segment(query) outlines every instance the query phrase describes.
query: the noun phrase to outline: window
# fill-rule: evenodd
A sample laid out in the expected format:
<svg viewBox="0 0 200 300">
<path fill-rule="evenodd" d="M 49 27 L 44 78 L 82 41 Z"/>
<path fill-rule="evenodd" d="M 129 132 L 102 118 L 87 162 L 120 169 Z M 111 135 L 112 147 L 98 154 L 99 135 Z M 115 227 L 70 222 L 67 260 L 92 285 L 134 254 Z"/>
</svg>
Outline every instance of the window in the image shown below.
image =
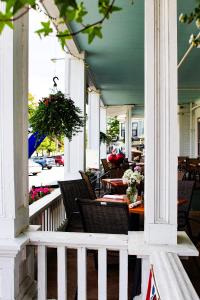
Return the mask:
<svg viewBox="0 0 200 300">
<path fill-rule="evenodd" d="M 121 136 L 124 140 L 125 138 L 125 123 L 121 123 Z"/>
<path fill-rule="evenodd" d="M 138 123 L 137 122 L 133 122 L 132 125 L 132 137 L 137 137 L 138 135 Z"/>
</svg>

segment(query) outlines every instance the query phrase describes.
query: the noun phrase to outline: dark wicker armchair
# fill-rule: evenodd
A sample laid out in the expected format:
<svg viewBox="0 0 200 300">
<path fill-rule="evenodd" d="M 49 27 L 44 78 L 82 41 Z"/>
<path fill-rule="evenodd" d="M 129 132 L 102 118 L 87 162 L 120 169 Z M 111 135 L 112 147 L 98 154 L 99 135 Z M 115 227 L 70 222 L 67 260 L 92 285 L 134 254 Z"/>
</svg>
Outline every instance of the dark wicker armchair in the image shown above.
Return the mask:
<svg viewBox="0 0 200 300">
<path fill-rule="evenodd" d="M 195 183 L 195 181 L 192 181 L 185 180 L 181 181 L 178 181 L 178 198 L 183 198 L 189 201 L 188 202 L 188 203 L 182 206 L 178 207 L 178 230 L 187 228 L 188 230 L 189 235 L 191 235 L 191 229 L 189 221 L 189 214 L 191 206 L 193 191 Z"/>
<path fill-rule="evenodd" d="M 119 234 L 128 234 L 129 222 L 129 217 L 128 204 L 124 203 L 104 202 L 92 201 L 88 199 L 78 199 L 77 201 L 79 206 L 83 224 L 84 232 L 96 233 Z M 129 256 L 129 263 L 132 264 L 132 268 L 134 268 L 132 292 L 132 298 L 141 293 L 141 260 L 136 258 L 135 256 Z M 98 268 L 97 255 L 96 251 L 92 251 L 94 252 L 95 264 L 96 269 Z M 116 252 L 109 251 L 110 256 L 116 256 Z"/>
<path fill-rule="evenodd" d="M 128 207 L 126 203 L 101 202 L 96 201 L 92 201 L 88 199 L 78 199 L 77 201 L 79 206 L 83 224 L 84 232 L 99 233 L 122 234 L 128 234 L 128 224 L 129 216 Z"/>
<path fill-rule="evenodd" d="M 96 197 L 95 191 L 91 183 L 89 176 L 83 171 L 79 170 L 79 172 L 82 178 L 85 182 L 87 186 L 90 197 L 89 198 L 93 200 L 97 198 Z M 82 196 L 81 198 L 83 198 Z"/>
<path fill-rule="evenodd" d="M 76 223 L 80 225 L 81 221 L 76 219 L 80 218 L 79 209 L 76 202 L 76 199 L 82 197 L 86 198 L 90 198 L 90 196 L 85 182 L 82 178 L 77 180 L 65 181 L 59 181 L 58 184 L 59 184 L 62 196 L 68 222 L 67 227 L 68 231 L 69 227 L 73 228 L 73 226 L 76 227 Z"/>
</svg>

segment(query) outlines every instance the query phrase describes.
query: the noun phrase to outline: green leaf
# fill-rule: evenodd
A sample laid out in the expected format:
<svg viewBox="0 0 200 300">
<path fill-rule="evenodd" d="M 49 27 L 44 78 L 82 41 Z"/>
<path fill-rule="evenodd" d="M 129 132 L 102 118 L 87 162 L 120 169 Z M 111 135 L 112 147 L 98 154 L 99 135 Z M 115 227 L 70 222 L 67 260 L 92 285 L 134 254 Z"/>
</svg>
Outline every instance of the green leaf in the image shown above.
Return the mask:
<svg viewBox="0 0 200 300">
<path fill-rule="evenodd" d="M 51 34 L 53 31 L 53 29 L 51 27 L 50 21 L 46 21 L 48 22 L 41 22 L 42 28 L 36 31 L 35 32 L 39 35 L 40 39 L 42 35 L 44 36 L 48 36 L 50 32 Z"/>
<path fill-rule="evenodd" d="M 12 21 L 8 21 L 12 18 L 12 13 L 9 12 L 9 13 L 2 14 L 4 13 L 0 12 L 0 35 L 6 25 L 12 29 L 13 29 L 13 23 Z"/>
<path fill-rule="evenodd" d="M 75 13 L 75 19 L 78 23 L 82 23 L 83 22 L 83 18 L 87 13 L 87 12 L 83 3 L 82 1 L 79 6 L 78 4 L 78 8 Z"/>
<path fill-rule="evenodd" d="M 96 36 L 97 37 L 102 38 L 103 37 L 102 32 L 101 33 L 102 27 L 98 25 L 96 26 L 95 26 L 88 28 L 83 31 L 83 33 L 88 34 L 88 42 L 89 44 L 92 43 L 92 42 Z"/>
<path fill-rule="evenodd" d="M 73 38 L 68 34 L 70 34 L 69 30 L 64 30 L 66 31 L 59 31 L 57 35 L 58 38 L 62 48 L 64 50 L 65 45 L 66 47 L 66 42 L 67 40 Z"/>
<path fill-rule="evenodd" d="M 58 7 L 60 12 L 60 16 L 62 17 L 66 17 L 68 18 L 72 17 L 73 13 L 75 17 L 75 10 L 77 9 L 77 5 L 76 0 L 54 0 L 55 3 Z M 73 20 L 72 18 L 71 20 Z"/>
</svg>

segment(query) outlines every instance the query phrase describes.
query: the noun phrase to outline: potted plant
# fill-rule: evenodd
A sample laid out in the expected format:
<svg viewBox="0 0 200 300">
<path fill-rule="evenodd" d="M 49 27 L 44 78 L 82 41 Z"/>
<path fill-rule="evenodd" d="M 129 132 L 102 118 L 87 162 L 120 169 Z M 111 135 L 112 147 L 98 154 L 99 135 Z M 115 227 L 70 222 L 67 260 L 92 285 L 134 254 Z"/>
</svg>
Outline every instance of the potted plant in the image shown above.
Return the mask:
<svg viewBox="0 0 200 300">
<path fill-rule="evenodd" d="M 39 102 L 38 106 L 32 115 L 30 119 L 30 124 L 34 132 L 38 132 L 38 138 L 41 136 L 46 136 L 59 138 L 62 136 L 66 136 L 70 141 L 74 135 L 81 131 L 81 127 L 85 126 L 85 117 L 81 116 L 81 109 L 74 104 L 73 100 L 66 97 L 60 90 L 54 94 L 51 94 L 47 97 L 43 98 Z"/>
</svg>

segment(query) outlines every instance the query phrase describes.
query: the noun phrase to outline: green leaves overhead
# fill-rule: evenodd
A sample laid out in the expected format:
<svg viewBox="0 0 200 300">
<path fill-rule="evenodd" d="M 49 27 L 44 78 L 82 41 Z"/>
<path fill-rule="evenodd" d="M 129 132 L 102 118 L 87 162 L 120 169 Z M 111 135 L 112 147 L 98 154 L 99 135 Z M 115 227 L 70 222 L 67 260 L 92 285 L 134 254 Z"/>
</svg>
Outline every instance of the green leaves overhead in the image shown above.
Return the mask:
<svg viewBox="0 0 200 300">
<path fill-rule="evenodd" d="M 0 23 L 0 35 L 6 25 L 10 27 L 11 28 L 13 28 L 13 23 L 10 21 L 8 21 L 12 18 L 12 14 L 8 12 L 9 13 L 5 13 L 5 14 L 0 11 L 0 20 L 2 20 Z"/>
<path fill-rule="evenodd" d="M 52 29 L 50 21 L 46 21 L 48 22 L 41 22 L 42 28 L 36 31 L 36 32 L 40 37 L 41 39 L 42 35 L 44 36 L 47 36 L 54 31 L 52 30 L 54 29 Z"/>
<path fill-rule="evenodd" d="M 94 22 L 90 24 L 84 24 L 85 17 L 88 13 L 83 1 L 75 0 L 52 0 L 59 9 L 59 15 L 57 19 L 53 16 L 48 15 L 48 11 L 44 13 L 49 17 L 49 21 L 45 22 L 41 22 L 41 27 L 35 32 L 41 37 L 45 37 L 52 33 L 53 33 L 53 25 L 57 30 L 57 36 L 59 39 L 62 48 L 64 48 L 66 44 L 67 39 L 82 32 L 88 35 L 88 42 L 90 43 L 97 37 L 102 39 L 102 23 L 107 19 L 109 19 L 112 13 L 121 10 L 121 8 L 114 5 L 117 0 L 100 0 L 97 2 L 98 10 L 100 14 L 100 20 L 94 20 Z M 40 12 L 44 9 L 41 9 L 41 4 L 43 4 L 43 0 L 2 0 L 5 4 L 5 8 L 0 11 L 0 34 L 6 25 L 13 28 L 13 22 L 20 18 L 25 14 L 32 8 Z M 70 32 L 67 28 L 66 24 L 73 21 L 79 23 L 81 27 L 75 32 Z"/>
<path fill-rule="evenodd" d="M 83 33 L 89 34 L 88 35 L 88 42 L 89 44 L 92 43 L 92 42 L 96 36 L 97 37 L 102 38 L 103 37 L 102 32 L 102 26 L 97 25 L 97 26 L 90 27 L 84 30 L 83 29 Z"/>
<path fill-rule="evenodd" d="M 179 17 L 179 21 L 182 23 L 186 23 L 189 24 L 193 22 L 194 21 L 195 21 L 197 28 L 200 29 L 200 0 L 197 0 L 197 4 L 198 3 L 192 12 L 188 14 L 182 13 L 181 13 Z"/>
</svg>

